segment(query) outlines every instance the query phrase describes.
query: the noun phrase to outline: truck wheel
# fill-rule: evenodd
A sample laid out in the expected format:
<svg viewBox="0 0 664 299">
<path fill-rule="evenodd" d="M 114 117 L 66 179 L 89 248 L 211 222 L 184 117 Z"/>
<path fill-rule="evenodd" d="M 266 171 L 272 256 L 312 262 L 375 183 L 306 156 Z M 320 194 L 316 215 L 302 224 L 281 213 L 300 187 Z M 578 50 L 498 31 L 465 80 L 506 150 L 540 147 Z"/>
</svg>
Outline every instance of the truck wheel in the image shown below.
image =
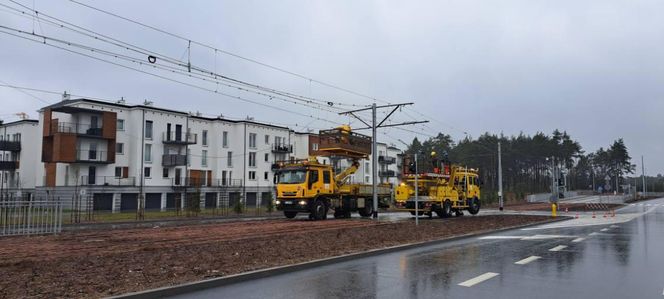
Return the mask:
<svg viewBox="0 0 664 299">
<path fill-rule="evenodd" d="M 443 202 L 442 213 L 443 214 L 442 218 L 446 218 L 451 217 L 452 211 L 452 205 L 450 201 L 449 200 L 445 200 L 444 204 Z"/>
<path fill-rule="evenodd" d="M 421 216 L 425 213 L 422 211 L 418 211 L 418 215 Z M 416 212 L 415 214 L 415 211 L 410 211 L 410 214 L 413 216 L 415 216 Z"/>
<path fill-rule="evenodd" d="M 471 215 L 475 215 L 479 212 L 480 208 L 480 203 L 479 199 L 475 197 L 476 198 L 471 199 L 469 205 L 468 210 Z"/>
<path fill-rule="evenodd" d="M 316 200 L 314 203 L 313 209 L 309 217 L 313 220 L 321 220 L 325 219 L 326 214 L 325 214 L 327 209 L 326 208 L 325 204 L 320 200 Z"/>
<path fill-rule="evenodd" d="M 290 219 L 294 218 L 297 214 L 297 212 L 288 211 L 284 211 L 284 214 L 286 218 Z"/>
<path fill-rule="evenodd" d="M 373 204 L 371 201 L 367 201 L 366 203 L 365 201 L 365 207 L 361 209 L 358 209 L 358 213 L 363 217 L 368 217 L 372 216 L 373 212 Z"/>
</svg>

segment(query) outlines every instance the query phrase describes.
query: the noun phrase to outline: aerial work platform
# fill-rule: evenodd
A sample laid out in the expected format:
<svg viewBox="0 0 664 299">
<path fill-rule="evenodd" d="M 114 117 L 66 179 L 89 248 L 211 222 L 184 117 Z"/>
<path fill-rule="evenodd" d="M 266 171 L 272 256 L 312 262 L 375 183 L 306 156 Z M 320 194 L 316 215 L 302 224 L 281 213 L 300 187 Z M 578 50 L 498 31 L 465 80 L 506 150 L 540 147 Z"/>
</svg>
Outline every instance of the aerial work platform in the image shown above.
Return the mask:
<svg viewBox="0 0 664 299">
<path fill-rule="evenodd" d="M 350 126 L 344 125 L 333 129 L 319 131 L 319 150 L 333 156 L 340 156 L 360 158 L 367 158 L 372 152 L 372 137 L 352 132 Z"/>
</svg>

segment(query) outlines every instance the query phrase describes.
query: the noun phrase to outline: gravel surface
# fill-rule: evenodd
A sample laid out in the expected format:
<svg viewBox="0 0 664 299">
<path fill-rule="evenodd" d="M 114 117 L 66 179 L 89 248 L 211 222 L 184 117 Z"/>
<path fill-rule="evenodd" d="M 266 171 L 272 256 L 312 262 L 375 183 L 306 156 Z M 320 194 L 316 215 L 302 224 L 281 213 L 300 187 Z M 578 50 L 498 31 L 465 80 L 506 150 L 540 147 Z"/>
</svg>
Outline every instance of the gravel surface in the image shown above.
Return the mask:
<svg viewBox="0 0 664 299">
<path fill-rule="evenodd" d="M 397 245 L 452 237 L 456 235 L 487 231 L 533 223 L 550 221 L 549 217 L 520 215 L 495 215 L 491 216 L 466 216 L 458 218 L 422 220 L 417 228 L 412 221 L 394 222 L 378 222 L 362 219 L 317 221 L 299 220 L 270 220 L 162 228 L 115 230 L 96 232 L 67 233 L 56 236 L 14 237 L 0 239 L 0 298 L 21 298 L 25 297 L 48 298 L 60 297 L 77 298 L 95 298 L 178 284 L 265 268 Z"/>
</svg>

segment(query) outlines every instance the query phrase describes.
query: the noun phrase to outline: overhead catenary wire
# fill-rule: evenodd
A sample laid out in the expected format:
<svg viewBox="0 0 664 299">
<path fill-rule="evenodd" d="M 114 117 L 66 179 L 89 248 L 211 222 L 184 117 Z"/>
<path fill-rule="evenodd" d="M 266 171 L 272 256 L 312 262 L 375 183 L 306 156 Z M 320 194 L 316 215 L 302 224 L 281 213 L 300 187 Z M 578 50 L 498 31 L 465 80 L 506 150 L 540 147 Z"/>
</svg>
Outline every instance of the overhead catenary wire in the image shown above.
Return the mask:
<svg viewBox="0 0 664 299">
<path fill-rule="evenodd" d="M 210 78 L 219 79 L 249 87 L 291 98 L 311 104 L 315 102 L 319 104 L 323 107 L 336 105 L 343 106 L 356 106 L 353 104 L 349 104 L 321 99 L 317 99 L 275 89 L 266 87 L 256 84 L 228 77 L 206 69 L 191 65 L 190 61 L 187 62 L 138 46 L 123 41 L 94 31 L 50 15 L 42 13 L 41 14 L 51 20 L 44 20 L 49 24 L 58 28 L 62 28 L 92 38 L 96 41 L 104 42 L 117 47 L 147 56 L 153 56 L 158 62 L 163 60 L 176 66 L 188 70 L 185 72 L 189 73 L 193 70 Z M 29 7 L 13 0 L 8 0 L 28 11 L 26 11 L 0 3 L 0 5 L 15 11 L 28 18 L 33 17 L 40 13 L 33 10 Z M 133 58 L 139 61 L 144 60 Z"/>
<path fill-rule="evenodd" d="M 327 122 L 336 124 L 335 122 L 310 115 L 275 106 L 270 105 L 253 100 L 221 92 L 194 84 L 182 81 L 146 71 L 114 62 L 101 58 L 58 46 L 53 44 L 47 43 L 4 31 L 0 30 L 0 32 L 34 42 L 47 45 L 56 48 L 73 53 L 104 62 L 139 72 L 159 78 L 172 82 L 180 84 L 227 97 L 250 103 L 293 114 L 316 119 Z"/>
</svg>

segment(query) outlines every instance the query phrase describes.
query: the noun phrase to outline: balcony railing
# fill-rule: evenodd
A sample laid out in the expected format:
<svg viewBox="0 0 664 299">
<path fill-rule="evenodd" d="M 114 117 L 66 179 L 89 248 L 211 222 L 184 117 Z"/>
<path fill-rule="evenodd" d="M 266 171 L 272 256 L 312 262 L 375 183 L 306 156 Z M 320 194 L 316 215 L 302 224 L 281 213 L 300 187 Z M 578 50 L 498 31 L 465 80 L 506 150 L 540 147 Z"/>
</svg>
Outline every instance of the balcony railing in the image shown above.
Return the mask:
<svg viewBox="0 0 664 299">
<path fill-rule="evenodd" d="M 396 176 L 396 172 L 393 170 L 388 170 L 384 171 L 379 171 L 379 176 L 382 177 L 394 177 Z"/>
<path fill-rule="evenodd" d="M 163 143 L 168 144 L 179 144 L 183 145 L 192 144 L 196 144 L 197 142 L 197 134 L 191 133 L 183 133 L 175 134 L 178 132 L 164 132 L 162 136 L 162 139 Z"/>
<path fill-rule="evenodd" d="M 207 180 L 205 178 L 189 177 L 181 177 L 179 178 L 172 178 L 172 186 L 174 187 L 178 187 L 182 188 L 187 187 L 210 187 Z"/>
<path fill-rule="evenodd" d="M 272 148 L 272 152 L 275 153 L 292 153 L 293 151 L 293 146 L 289 144 L 273 144 Z"/>
<path fill-rule="evenodd" d="M 5 171 L 13 171 L 19 168 L 19 161 L 0 161 L 0 170 Z"/>
<path fill-rule="evenodd" d="M 52 131 L 56 133 L 69 133 L 81 135 L 85 136 L 102 137 L 102 128 L 98 126 L 91 126 L 91 124 L 73 123 L 62 122 L 52 123 Z"/>
<path fill-rule="evenodd" d="M 392 164 L 396 163 L 396 158 L 394 157 L 383 156 L 379 156 L 378 159 L 379 163 L 386 164 Z"/>
<path fill-rule="evenodd" d="M 224 187 L 241 187 L 242 185 L 242 179 L 218 179 L 217 182 L 217 186 Z"/>
<path fill-rule="evenodd" d="M 183 166 L 187 164 L 187 157 L 186 155 L 178 154 L 165 154 L 163 155 L 162 156 L 162 166 L 166 167 Z"/>
<path fill-rule="evenodd" d="M 80 185 L 85 186 L 136 186 L 136 182 L 135 177 L 129 177 L 123 178 L 111 176 L 81 176 Z"/>
<path fill-rule="evenodd" d="M 20 141 L 14 141 L 4 140 L 0 140 L 0 151 L 8 151 L 17 152 L 21 150 L 21 145 Z"/>
<path fill-rule="evenodd" d="M 112 163 L 108 158 L 108 151 L 88 150 L 76 150 L 76 161 L 83 163 Z"/>
</svg>

